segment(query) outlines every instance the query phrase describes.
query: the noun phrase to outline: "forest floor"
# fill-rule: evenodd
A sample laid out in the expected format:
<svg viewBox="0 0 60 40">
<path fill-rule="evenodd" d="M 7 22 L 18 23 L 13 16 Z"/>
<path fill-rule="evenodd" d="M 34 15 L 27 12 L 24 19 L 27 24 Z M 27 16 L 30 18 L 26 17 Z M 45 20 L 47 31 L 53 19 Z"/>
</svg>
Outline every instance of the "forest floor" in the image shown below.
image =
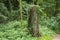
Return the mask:
<svg viewBox="0 0 60 40">
<path fill-rule="evenodd" d="M 54 40 L 60 40 L 60 34 L 56 34 L 53 39 Z"/>
</svg>

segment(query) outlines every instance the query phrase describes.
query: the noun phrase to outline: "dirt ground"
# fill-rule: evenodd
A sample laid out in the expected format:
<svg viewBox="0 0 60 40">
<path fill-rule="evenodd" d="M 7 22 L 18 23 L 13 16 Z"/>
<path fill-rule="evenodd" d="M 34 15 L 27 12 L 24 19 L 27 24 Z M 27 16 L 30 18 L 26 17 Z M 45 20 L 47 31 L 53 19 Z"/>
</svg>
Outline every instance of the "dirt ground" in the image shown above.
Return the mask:
<svg viewBox="0 0 60 40">
<path fill-rule="evenodd" d="M 53 40 L 60 40 L 60 34 L 58 34 L 54 36 Z"/>
</svg>

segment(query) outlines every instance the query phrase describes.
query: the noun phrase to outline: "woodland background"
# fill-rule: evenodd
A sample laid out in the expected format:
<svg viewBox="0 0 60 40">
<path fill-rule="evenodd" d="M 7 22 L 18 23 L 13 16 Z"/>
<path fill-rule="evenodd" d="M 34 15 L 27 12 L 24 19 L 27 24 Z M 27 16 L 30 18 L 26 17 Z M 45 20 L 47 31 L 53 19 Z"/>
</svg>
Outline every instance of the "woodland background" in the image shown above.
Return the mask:
<svg viewBox="0 0 60 40">
<path fill-rule="evenodd" d="M 60 32 L 60 0 L 0 0 L 0 40 L 52 40 L 54 35 L 57 34 L 59 34 Z M 36 9 L 37 7 L 36 11 L 37 10 L 39 25 L 39 29 L 41 36 L 42 37 L 34 37 L 30 34 L 29 34 L 27 26 L 28 26 L 28 19 L 30 14 L 30 10 L 33 5 L 36 5 L 34 4 L 35 2 L 37 6 Z"/>
</svg>

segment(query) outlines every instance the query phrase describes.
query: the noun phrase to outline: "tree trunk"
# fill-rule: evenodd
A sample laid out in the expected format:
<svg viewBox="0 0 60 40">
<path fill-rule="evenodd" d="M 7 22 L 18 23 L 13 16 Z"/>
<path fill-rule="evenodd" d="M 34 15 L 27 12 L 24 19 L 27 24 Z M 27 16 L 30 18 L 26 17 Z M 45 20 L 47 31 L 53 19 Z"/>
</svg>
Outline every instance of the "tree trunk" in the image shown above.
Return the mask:
<svg viewBox="0 0 60 40">
<path fill-rule="evenodd" d="M 28 29 L 30 34 L 31 32 L 32 36 L 37 37 L 41 36 L 39 35 L 39 31 L 38 20 L 38 14 L 36 12 L 36 6 L 33 6 L 30 11 L 30 14 L 28 22 Z"/>
</svg>

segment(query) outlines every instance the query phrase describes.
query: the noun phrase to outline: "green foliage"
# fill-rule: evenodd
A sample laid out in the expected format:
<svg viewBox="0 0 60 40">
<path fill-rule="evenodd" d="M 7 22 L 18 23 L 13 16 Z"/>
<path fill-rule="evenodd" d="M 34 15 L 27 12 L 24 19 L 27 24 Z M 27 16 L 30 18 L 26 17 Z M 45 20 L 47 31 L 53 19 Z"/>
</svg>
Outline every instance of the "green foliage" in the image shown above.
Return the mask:
<svg viewBox="0 0 60 40">
<path fill-rule="evenodd" d="M 54 31 L 59 33 L 59 29 L 60 31 L 59 27 L 60 29 L 59 25 L 60 27 L 59 22 L 60 24 L 59 20 L 60 18 L 58 17 L 50 17 L 52 18 L 41 16 L 40 19 L 40 23 L 43 27 L 47 27 L 52 30 L 54 30 Z M 43 21 L 43 19 L 44 19 L 44 20 Z M 47 31 L 47 33 L 48 33 L 48 32 Z"/>
<path fill-rule="evenodd" d="M 54 39 L 50 36 L 43 36 L 42 35 L 41 40 L 51 40 Z"/>
<path fill-rule="evenodd" d="M 0 24 L 0 39 L 2 40 L 6 39 L 7 40 L 35 40 L 42 39 L 40 40 L 47 39 L 43 37 L 45 36 L 44 35 L 47 37 L 47 35 L 53 36 L 49 34 L 53 34 L 54 33 L 50 31 L 46 31 L 49 29 L 47 27 L 47 29 L 43 27 L 41 27 L 41 30 L 42 34 L 41 32 L 42 36 L 41 38 L 36 38 L 38 37 L 34 38 L 36 37 L 31 37 L 31 34 L 28 33 L 27 25 L 27 21 L 21 21 L 23 22 L 23 26 L 21 28 L 20 23 L 21 22 L 14 20 L 16 21 L 12 21 L 5 24 Z M 49 36 L 48 38 L 50 38 Z M 48 32 L 48 33 L 47 34 L 47 32 Z M 49 33 L 50 32 L 52 33 Z"/>
<path fill-rule="evenodd" d="M 11 21 L 13 22 L 8 22 L 8 23 L 4 25 L 5 24 L 1 25 L 0 26 L 0 38 L 3 40 L 3 38 L 9 39 L 10 40 L 14 40 L 20 38 L 20 39 L 30 36 L 28 34 L 27 26 L 26 28 L 25 24 L 26 26 L 25 22 L 21 28 L 20 26 L 20 22 L 18 21 Z M 24 27 L 23 28 L 23 26 L 24 26 Z M 28 35 L 29 36 L 27 36 L 27 35 Z"/>
<path fill-rule="evenodd" d="M 39 29 L 41 34 L 41 37 L 38 38 L 37 37 L 32 37 L 31 34 L 28 33 L 27 25 L 28 25 L 26 20 L 29 18 L 29 14 L 30 12 L 29 11 L 30 11 L 30 8 L 34 5 L 32 4 L 33 3 L 33 0 L 28 0 L 27 2 L 26 0 L 22 0 L 22 17 L 23 17 L 23 20 L 22 20 L 22 27 L 21 27 L 21 24 L 19 20 L 20 20 L 20 8 L 19 8 L 19 0 L 14 0 L 12 1 L 12 0 L 10 0 L 10 4 L 8 0 L 0 0 L 0 40 L 52 40 L 54 34 L 55 35 L 56 33 L 60 33 L 60 6 L 59 6 L 59 2 L 60 2 L 59 0 L 57 1 L 57 0 L 37 0 L 36 4 L 37 3 L 36 7 L 37 6 L 38 19 L 39 18 Z M 36 0 L 34 0 L 35 2 Z M 8 1 L 8 2 L 7 1 Z M 11 5 L 10 5 L 11 4 Z M 12 7 L 12 8 L 11 7 Z M 10 8 L 11 8 L 11 9 Z M 55 13 L 56 12 L 56 13 Z"/>
</svg>

